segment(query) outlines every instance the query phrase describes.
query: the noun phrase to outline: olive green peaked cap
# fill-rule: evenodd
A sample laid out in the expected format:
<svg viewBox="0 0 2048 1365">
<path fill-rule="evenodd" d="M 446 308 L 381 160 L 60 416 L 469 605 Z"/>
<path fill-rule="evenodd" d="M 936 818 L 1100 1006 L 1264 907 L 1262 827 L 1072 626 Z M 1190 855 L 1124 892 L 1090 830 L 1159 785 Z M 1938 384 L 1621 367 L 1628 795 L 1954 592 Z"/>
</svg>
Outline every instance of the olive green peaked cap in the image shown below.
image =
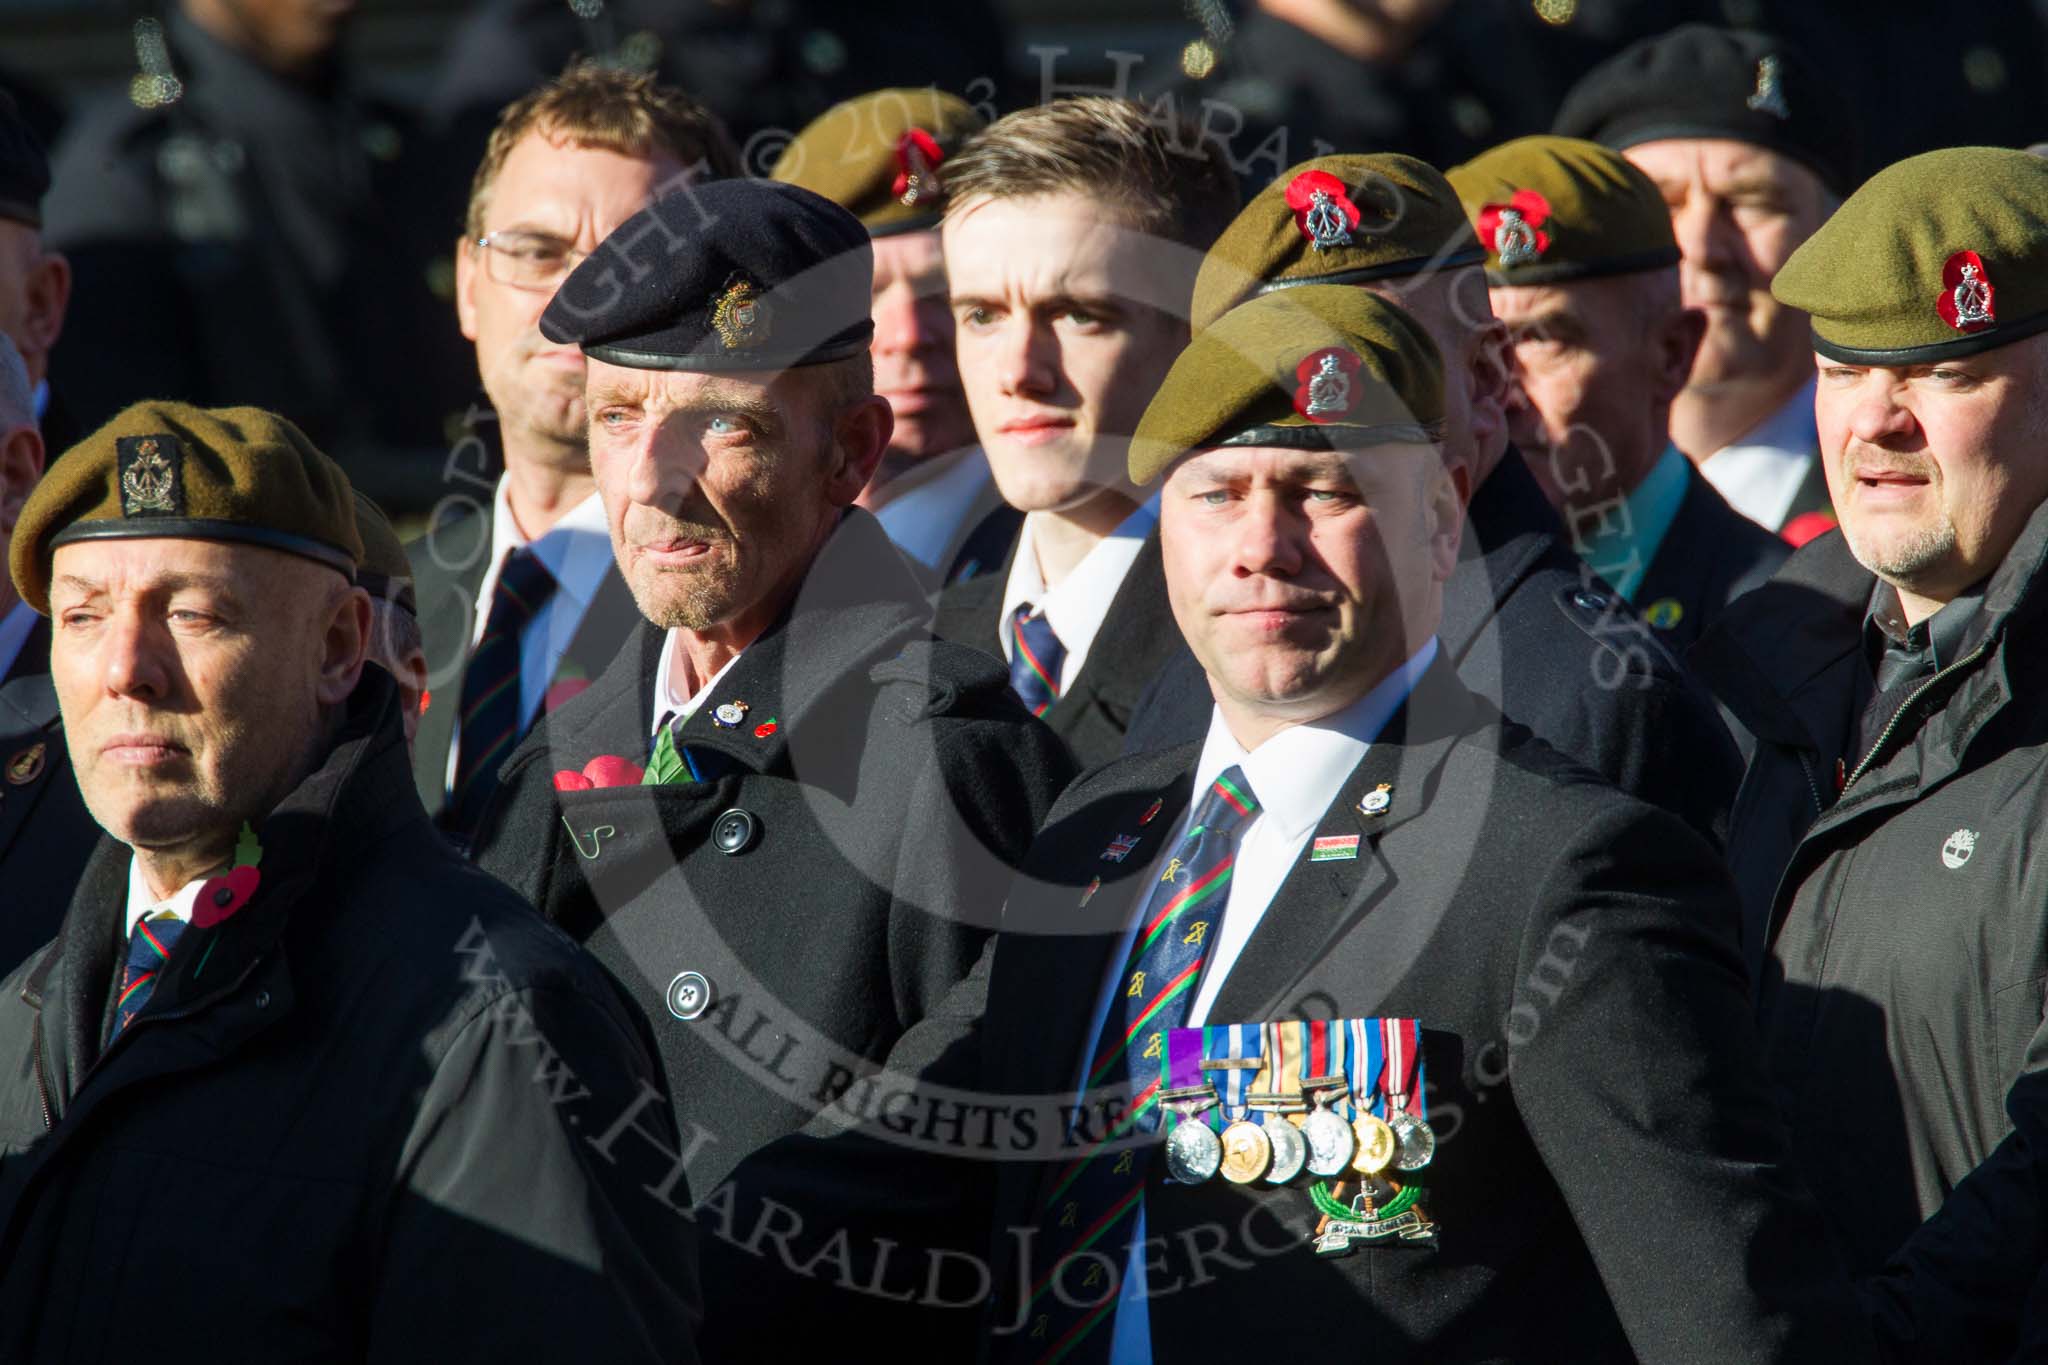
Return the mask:
<svg viewBox="0 0 2048 1365">
<path fill-rule="evenodd" d="M 1309 284 L 1357 284 L 1476 264 L 1484 259 L 1455 193 L 1437 170 L 1409 156 L 1379 154 L 1320 157 L 1293 167 L 1252 198 L 1211 247 L 1198 275 L 1189 319 L 1197 332 L 1249 297 Z"/>
<path fill-rule="evenodd" d="M 1680 259 L 1666 204 L 1654 182 L 1619 153 L 1585 140 L 1532 135 L 1497 146 L 1446 174 L 1487 253 L 1487 277 L 1492 286 L 1538 285 L 1673 267 Z"/>
<path fill-rule="evenodd" d="M 314 560 L 353 580 L 364 551 L 356 523 L 353 493 L 345 474 L 289 421 L 257 408 L 202 409 L 183 403 L 152 401 L 132 405 L 56 460 L 25 502 L 10 547 L 10 569 L 20 595 L 32 608 L 47 615 L 52 554 L 63 544 L 93 539 L 184 538 L 259 545 Z"/>
<path fill-rule="evenodd" d="M 834 201 L 860 219 L 873 237 L 936 227 L 946 203 L 943 164 L 968 138 L 985 127 L 983 118 L 962 98 L 930 88 L 897 88 L 875 91 L 837 104 L 809 124 L 785 147 L 772 172 L 772 178 L 804 187 Z"/>
<path fill-rule="evenodd" d="M 1147 484 L 1188 451 L 1224 446 L 1343 450 L 1388 444 L 1428 444 L 1438 439 L 1444 408 L 1442 359 L 1420 324 L 1399 308 L 1357 287 L 1324 285 L 1288 289 L 1250 299 L 1197 333 L 1180 355 L 1137 426 L 1130 448 L 1128 472 L 1134 483 Z"/>
<path fill-rule="evenodd" d="M 2018 150 L 1964 146 L 1934 151 L 1899 161 L 1867 180 L 1792 256 L 1771 284 L 1777 300 L 1810 315 L 1816 352 L 1843 363 L 1889 366 L 1923 364 L 1987 351 L 2048 329 L 2048 161 Z"/>
</svg>

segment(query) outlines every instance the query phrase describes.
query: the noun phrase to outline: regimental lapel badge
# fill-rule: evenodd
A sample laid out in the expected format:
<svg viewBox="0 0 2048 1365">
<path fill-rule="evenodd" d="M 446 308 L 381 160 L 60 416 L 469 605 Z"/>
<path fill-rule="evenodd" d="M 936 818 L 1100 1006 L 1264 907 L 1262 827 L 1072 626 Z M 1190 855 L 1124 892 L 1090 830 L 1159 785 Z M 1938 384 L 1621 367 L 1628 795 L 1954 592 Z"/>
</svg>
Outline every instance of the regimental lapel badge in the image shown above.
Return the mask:
<svg viewBox="0 0 2048 1365">
<path fill-rule="evenodd" d="M 738 728 L 744 721 L 750 709 L 749 703 L 738 700 L 734 700 L 719 705 L 713 710 L 712 719 L 715 726 L 725 729 Z"/>
<path fill-rule="evenodd" d="M 1351 415 L 1360 394 L 1355 378 L 1363 367 L 1363 361 L 1357 354 L 1343 348 L 1332 347 L 1313 352 L 1298 364 L 1295 371 L 1297 383 L 1293 401 L 1295 412 L 1313 422 L 1326 424 Z"/>
<path fill-rule="evenodd" d="M 944 194 L 944 186 L 937 172 L 945 157 L 936 141 L 925 129 L 912 127 L 899 136 L 895 148 L 895 156 L 899 169 L 892 186 L 892 192 L 904 206 L 913 206 Z"/>
<path fill-rule="evenodd" d="M 764 343 L 771 334 L 769 306 L 754 282 L 743 275 L 736 274 L 729 280 L 712 305 L 712 323 L 726 349 L 733 350 Z"/>
<path fill-rule="evenodd" d="M 1781 60 L 1776 54 L 1761 57 L 1757 66 L 1754 89 L 1745 102 L 1752 111 L 1767 113 L 1781 120 L 1789 119 L 1790 111 L 1785 101 L 1782 85 Z"/>
<path fill-rule="evenodd" d="M 1981 257 L 1974 251 L 1964 250 L 1948 257 L 1943 270 L 1943 290 L 1937 300 L 1937 309 L 1944 322 L 1957 330 L 1967 332 L 1978 331 L 1995 324 L 1994 288 L 1988 277 Z"/>
<path fill-rule="evenodd" d="M 122 513 L 124 517 L 153 516 L 182 516 L 185 510 L 182 483 L 183 449 L 177 437 L 166 434 L 117 439 L 117 459 L 122 495 Z"/>
<path fill-rule="evenodd" d="M 1381 783 L 1372 791 L 1365 794 L 1356 805 L 1358 810 L 1363 816 L 1376 817 L 1385 813 L 1391 805 L 1392 784 Z"/>
<path fill-rule="evenodd" d="M 1477 219 L 1477 233 L 1483 245 L 1496 256 L 1500 267 L 1504 270 L 1539 261 L 1551 243 L 1550 235 L 1542 230 L 1553 212 L 1545 197 L 1536 191 L 1523 189 L 1514 192 L 1506 204 L 1484 204 Z"/>
<path fill-rule="evenodd" d="M 1293 177 L 1285 191 L 1285 201 L 1294 214 L 1298 230 L 1318 252 L 1354 244 L 1352 232 L 1361 223 L 1361 214 L 1343 182 L 1326 172 L 1311 169 Z"/>
<path fill-rule="evenodd" d="M 1118 834 L 1114 837 L 1099 857 L 1103 860 L 1121 864 L 1135 848 L 1139 842 L 1139 836 Z"/>
<path fill-rule="evenodd" d="M 11 756 L 6 763 L 5 776 L 9 784 L 19 786 L 33 782 L 42 772 L 46 764 L 47 748 L 45 742 L 39 741 Z"/>
</svg>

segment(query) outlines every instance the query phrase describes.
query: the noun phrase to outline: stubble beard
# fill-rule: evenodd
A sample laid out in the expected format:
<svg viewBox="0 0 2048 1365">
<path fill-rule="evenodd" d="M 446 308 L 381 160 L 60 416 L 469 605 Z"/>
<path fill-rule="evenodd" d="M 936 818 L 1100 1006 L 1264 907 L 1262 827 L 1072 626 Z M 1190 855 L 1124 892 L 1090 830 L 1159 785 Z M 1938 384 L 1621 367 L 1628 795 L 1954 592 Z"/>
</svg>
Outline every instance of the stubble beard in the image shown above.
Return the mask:
<svg viewBox="0 0 2048 1365">
<path fill-rule="evenodd" d="M 1944 513 L 1936 523 L 1916 527 L 1884 544 L 1871 543 L 1844 520 L 1843 532 L 1854 557 L 1867 569 L 1894 586 L 1912 590 L 1915 581 L 1953 554 L 1957 546 L 1957 533 L 1951 520 Z"/>
</svg>

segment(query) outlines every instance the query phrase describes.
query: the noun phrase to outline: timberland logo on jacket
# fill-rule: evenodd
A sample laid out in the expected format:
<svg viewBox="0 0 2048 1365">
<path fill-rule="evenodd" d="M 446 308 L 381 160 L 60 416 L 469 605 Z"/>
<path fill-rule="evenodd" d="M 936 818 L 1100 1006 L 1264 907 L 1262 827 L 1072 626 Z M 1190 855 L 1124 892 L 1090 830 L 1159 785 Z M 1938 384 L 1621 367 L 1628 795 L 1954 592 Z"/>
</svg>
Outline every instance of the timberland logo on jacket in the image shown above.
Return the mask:
<svg viewBox="0 0 2048 1365">
<path fill-rule="evenodd" d="M 1971 859 L 1978 837 L 1976 832 L 1966 828 L 1960 828 L 1949 836 L 1942 846 L 1941 857 L 1946 867 L 1952 870 L 1961 868 Z"/>
</svg>

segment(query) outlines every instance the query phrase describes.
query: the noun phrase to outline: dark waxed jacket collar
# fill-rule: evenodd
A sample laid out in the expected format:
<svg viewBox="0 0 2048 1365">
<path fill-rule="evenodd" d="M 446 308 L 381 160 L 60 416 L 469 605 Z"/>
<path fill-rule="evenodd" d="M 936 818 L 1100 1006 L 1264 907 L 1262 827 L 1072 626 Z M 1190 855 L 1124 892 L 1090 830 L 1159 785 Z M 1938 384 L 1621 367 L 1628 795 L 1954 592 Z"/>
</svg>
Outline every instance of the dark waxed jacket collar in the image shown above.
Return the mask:
<svg viewBox="0 0 2048 1365">
<path fill-rule="evenodd" d="M 394 682 L 381 669 L 366 666 L 326 757 L 255 829 L 262 848 L 260 888 L 246 908 L 210 930 L 191 930 L 154 994 L 152 1013 L 197 1006 L 233 987 L 277 943 L 303 890 L 324 880 L 351 849 L 375 843 L 409 820 L 424 825 L 425 815 L 411 780 Z M 23 982 L 22 999 L 46 1013 L 45 1032 L 64 1072 L 63 1093 L 70 1094 L 98 1054 L 121 940 L 121 907 L 131 849 L 104 835 L 84 872 L 56 939 Z"/>
<path fill-rule="evenodd" d="M 1807 749 L 1824 748 L 1823 739 L 1842 724 L 1842 702 L 1831 687 L 1817 686 L 1848 654 L 1860 652 L 1875 576 L 1855 559 L 1839 529 L 1801 546 L 1769 582 L 1733 602 L 1695 647 L 1688 659 L 1742 723 L 1762 739 Z M 2048 561 L 2048 500 L 2030 515 L 2012 549 L 1984 584 L 1981 603 L 1942 667 L 1967 659 L 2015 630 L 2032 632 L 2048 598 L 2039 584 Z"/>
</svg>

